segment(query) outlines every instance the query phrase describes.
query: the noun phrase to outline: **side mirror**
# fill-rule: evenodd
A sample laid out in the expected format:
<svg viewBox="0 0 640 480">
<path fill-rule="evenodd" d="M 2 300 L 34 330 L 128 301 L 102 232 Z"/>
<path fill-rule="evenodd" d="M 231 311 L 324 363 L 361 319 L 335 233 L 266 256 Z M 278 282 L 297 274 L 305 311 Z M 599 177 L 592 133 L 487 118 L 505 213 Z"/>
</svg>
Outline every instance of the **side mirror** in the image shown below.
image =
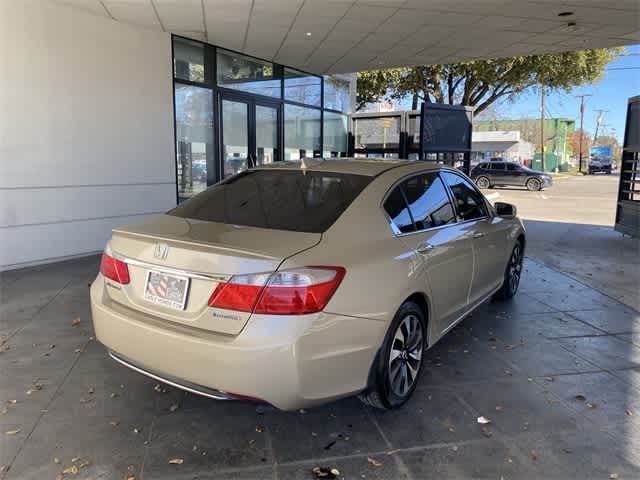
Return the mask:
<svg viewBox="0 0 640 480">
<path fill-rule="evenodd" d="M 507 217 L 511 218 L 517 216 L 517 210 L 515 205 L 509 203 L 501 202 L 497 202 L 493 205 L 498 216 L 503 217 Z"/>
</svg>

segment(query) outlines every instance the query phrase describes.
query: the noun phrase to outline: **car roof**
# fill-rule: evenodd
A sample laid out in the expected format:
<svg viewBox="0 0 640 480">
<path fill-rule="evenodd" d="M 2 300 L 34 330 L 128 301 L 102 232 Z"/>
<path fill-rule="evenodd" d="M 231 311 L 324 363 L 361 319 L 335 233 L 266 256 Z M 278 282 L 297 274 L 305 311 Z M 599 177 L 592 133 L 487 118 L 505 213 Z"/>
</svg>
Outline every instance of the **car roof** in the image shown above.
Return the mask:
<svg viewBox="0 0 640 480">
<path fill-rule="evenodd" d="M 343 173 L 370 176 L 377 176 L 389 170 L 402 167 L 418 167 L 425 170 L 431 168 L 436 169 L 442 167 L 441 165 L 429 162 L 402 160 L 355 158 L 305 158 L 299 161 L 292 161 L 278 162 L 266 165 L 262 165 L 255 168 L 257 170 L 269 169 L 286 170 L 302 170 L 324 172 Z"/>
</svg>

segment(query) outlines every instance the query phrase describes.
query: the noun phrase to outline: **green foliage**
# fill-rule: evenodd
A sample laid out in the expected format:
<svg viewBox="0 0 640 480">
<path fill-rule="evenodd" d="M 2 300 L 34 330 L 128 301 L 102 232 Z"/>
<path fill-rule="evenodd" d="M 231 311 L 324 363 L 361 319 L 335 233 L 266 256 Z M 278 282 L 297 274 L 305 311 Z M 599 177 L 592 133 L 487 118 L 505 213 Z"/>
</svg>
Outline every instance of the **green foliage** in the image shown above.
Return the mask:
<svg viewBox="0 0 640 480">
<path fill-rule="evenodd" d="M 605 66 L 623 51 L 619 48 L 585 50 L 561 53 L 515 57 L 493 60 L 479 60 L 460 63 L 377 70 L 358 73 L 357 107 L 361 108 L 368 103 L 377 101 L 383 98 L 397 99 L 411 97 L 415 108 L 419 100 L 438 103 L 458 104 L 475 107 L 476 114 L 481 112 L 499 99 L 512 97 L 532 87 L 540 87 L 550 90 L 562 89 L 568 91 L 574 87 L 597 82 L 603 74 Z"/>
</svg>

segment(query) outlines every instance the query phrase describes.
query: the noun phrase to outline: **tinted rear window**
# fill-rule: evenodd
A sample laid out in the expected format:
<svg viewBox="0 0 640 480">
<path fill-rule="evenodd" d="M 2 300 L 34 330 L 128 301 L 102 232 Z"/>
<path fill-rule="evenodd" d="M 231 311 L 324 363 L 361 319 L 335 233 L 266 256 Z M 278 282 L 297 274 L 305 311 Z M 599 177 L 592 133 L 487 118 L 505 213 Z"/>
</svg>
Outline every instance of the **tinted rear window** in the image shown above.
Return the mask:
<svg viewBox="0 0 640 480">
<path fill-rule="evenodd" d="M 167 213 L 175 216 L 214 222 L 273 229 L 317 233 L 325 232 L 338 218 L 373 178 L 368 176 L 338 173 L 295 170 L 254 170 L 241 173 L 211 187 Z"/>
</svg>

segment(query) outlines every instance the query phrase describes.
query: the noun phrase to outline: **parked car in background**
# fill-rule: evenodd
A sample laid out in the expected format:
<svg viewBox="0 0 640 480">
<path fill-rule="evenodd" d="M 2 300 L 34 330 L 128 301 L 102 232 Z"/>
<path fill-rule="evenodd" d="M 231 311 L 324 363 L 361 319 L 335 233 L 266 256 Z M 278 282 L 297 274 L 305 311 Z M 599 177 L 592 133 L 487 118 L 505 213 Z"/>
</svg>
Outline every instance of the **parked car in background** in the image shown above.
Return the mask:
<svg viewBox="0 0 640 480">
<path fill-rule="evenodd" d="M 301 162 L 282 162 L 247 170 L 212 186 L 172 210 L 141 223 L 115 229 L 104 251 L 101 270 L 91 287 L 91 306 L 96 335 L 116 361 L 159 381 L 216 399 L 250 399 L 266 401 L 284 410 L 298 409 L 358 393 L 366 404 L 389 410 L 403 405 L 415 390 L 423 364 L 424 353 L 481 303 L 493 296 L 507 300 L 515 295 L 520 281 L 525 244 L 525 231 L 513 205 L 497 202 L 494 208 L 462 172 L 426 162 L 305 159 Z"/>
<path fill-rule="evenodd" d="M 478 187 L 482 189 L 491 188 L 495 186 L 522 186 L 532 191 L 539 191 L 546 187 L 552 186 L 552 176 L 546 173 L 533 170 L 514 162 L 493 161 L 480 163 L 471 170 L 470 175 Z"/>
</svg>

